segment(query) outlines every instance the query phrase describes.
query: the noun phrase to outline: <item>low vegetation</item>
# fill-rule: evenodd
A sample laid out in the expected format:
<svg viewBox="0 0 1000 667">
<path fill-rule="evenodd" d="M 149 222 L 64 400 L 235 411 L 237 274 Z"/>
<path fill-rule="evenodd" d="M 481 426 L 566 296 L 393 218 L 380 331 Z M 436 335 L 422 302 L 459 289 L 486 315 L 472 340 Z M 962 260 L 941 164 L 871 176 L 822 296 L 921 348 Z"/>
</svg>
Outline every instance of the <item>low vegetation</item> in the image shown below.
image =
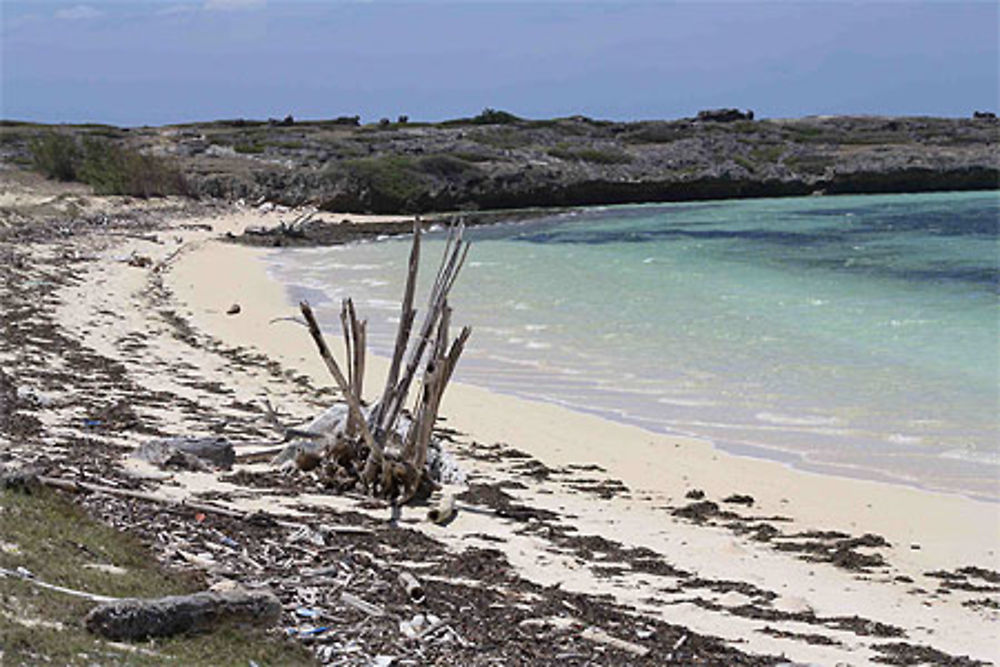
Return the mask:
<svg viewBox="0 0 1000 667">
<path fill-rule="evenodd" d="M 88 181 L 99 192 L 145 196 L 190 191 L 193 195 L 298 204 L 306 201 L 337 212 L 395 213 L 632 203 L 730 197 L 981 189 L 996 188 L 998 173 L 994 150 L 1000 138 L 1000 124 L 994 117 L 958 118 L 817 116 L 794 119 L 750 119 L 744 112 L 690 118 L 620 122 L 576 116 L 530 120 L 501 109 L 488 108 L 474 116 L 427 124 L 397 115 L 363 123 L 359 116 L 343 116 L 322 120 L 229 120 L 155 128 L 118 128 L 97 125 L 53 126 L 0 120 L 0 159 L 12 164 L 29 165 L 54 178 Z M 150 151 L 166 146 L 175 159 L 153 158 Z"/>
<path fill-rule="evenodd" d="M 0 576 L 0 663 L 7 665 L 157 665 L 169 663 L 181 665 L 260 664 L 305 665 L 314 664 L 309 655 L 299 646 L 259 630 L 228 628 L 209 634 L 127 644 L 108 642 L 87 633 L 82 619 L 95 603 L 63 593 L 38 588 L 24 579 Z M 41 581 L 94 594 L 121 597 L 157 597 L 165 595 L 190 593 L 202 589 L 202 581 L 163 570 L 136 539 L 91 519 L 81 509 L 57 493 L 41 489 L 29 495 L 14 491 L 0 491 L 0 567 L 9 570 L 25 569 Z"/>
<path fill-rule="evenodd" d="M 70 181 L 77 180 L 77 174 L 82 158 L 82 150 L 78 141 L 71 135 L 59 133 L 49 133 L 33 139 L 28 146 L 32 156 L 32 164 L 35 169 L 50 178 L 62 181 Z"/>
<path fill-rule="evenodd" d="M 622 149 L 615 147 L 608 148 L 592 147 L 571 147 L 560 145 L 548 151 L 549 155 L 565 160 L 586 162 L 606 165 L 627 163 L 632 160 L 631 156 Z"/>
<path fill-rule="evenodd" d="M 442 125 L 498 125 L 519 123 L 523 120 L 517 116 L 508 112 L 487 107 L 479 114 L 470 118 L 463 118 L 447 121 Z"/>
<path fill-rule="evenodd" d="M 97 195 L 126 195 L 146 198 L 176 194 L 187 194 L 188 188 L 180 168 L 167 159 L 137 151 L 106 138 L 88 135 L 80 139 L 68 134 L 49 132 L 33 139 L 29 144 L 33 167 L 50 178 L 66 181 L 81 181 L 92 186 Z"/>
<path fill-rule="evenodd" d="M 425 189 L 425 178 L 419 171 L 415 160 L 407 156 L 387 156 L 376 158 L 366 158 L 347 160 L 334 170 L 333 177 L 345 174 L 348 180 L 372 199 L 384 202 L 389 206 L 398 210 L 412 210 L 415 201 Z"/>
</svg>

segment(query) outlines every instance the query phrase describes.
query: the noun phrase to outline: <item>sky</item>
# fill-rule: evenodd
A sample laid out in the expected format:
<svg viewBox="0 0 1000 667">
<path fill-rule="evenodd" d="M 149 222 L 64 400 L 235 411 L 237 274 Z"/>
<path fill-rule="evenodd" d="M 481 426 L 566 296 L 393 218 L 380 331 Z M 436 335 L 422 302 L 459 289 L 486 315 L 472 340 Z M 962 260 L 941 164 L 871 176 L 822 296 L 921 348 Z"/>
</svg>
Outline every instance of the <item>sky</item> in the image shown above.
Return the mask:
<svg viewBox="0 0 1000 667">
<path fill-rule="evenodd" d="M 0 118 L 47 122 L 96 122 L 133 126 L 233 118 L 324 118 L 360 114 L 364 122 L 406 114 L 412 120 L 433 121 L 473 115 L 490 106 L 534 119 L 573 115 L 622 120 L 687 117 L 709 107 L 752 108 L 758 117 L 793 117 L 816 114 L 860 114 L 969 116 L 973 110 L 998 111 L 1000 79 L 1000 4 L 994 0 L 794 1 L 562 1 L 323 0 L 203 0 L 51 2 L 44 0 L 0 0 Z"/>
</svg>

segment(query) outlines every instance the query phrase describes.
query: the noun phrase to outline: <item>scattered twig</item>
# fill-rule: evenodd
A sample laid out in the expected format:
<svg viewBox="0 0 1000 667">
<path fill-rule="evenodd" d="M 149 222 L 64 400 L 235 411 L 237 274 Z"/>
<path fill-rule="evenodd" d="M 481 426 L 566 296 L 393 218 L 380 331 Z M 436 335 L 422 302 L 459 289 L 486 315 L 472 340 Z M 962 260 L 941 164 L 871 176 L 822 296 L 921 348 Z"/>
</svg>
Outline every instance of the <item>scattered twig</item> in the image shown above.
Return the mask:
<svg viewBox="0 0 1000 667">
<path fill-rule="evenodd" d="M 612 636 L 602 629 L 594 626 L 589 626 L 580 633 L 580 637 L 596 643 L 602 644 L 631 653 L 640 657 L 645 657 L 650 652 L 647 647 Z"/>
<path fill-rule="evenodd" d="M 9 576 L 28 582 L 37 587 L 58 592 L 77 597 L 97 602 L 111 602 L 117 600 L 118 598 L 89 593 L 52 584 L 39 580 L 29 573 L 25 571 L 11 570 L 0 567 L 0 577 Z"/>
<path fill-rule="evenodd" d="M 385 614 L 384 610 L 380 607 L 374 604 L 368 602 L 350 593 L 343 592 L 340 599 L 346 604 L 371 616 L 380 617 Z"/>
</svg>

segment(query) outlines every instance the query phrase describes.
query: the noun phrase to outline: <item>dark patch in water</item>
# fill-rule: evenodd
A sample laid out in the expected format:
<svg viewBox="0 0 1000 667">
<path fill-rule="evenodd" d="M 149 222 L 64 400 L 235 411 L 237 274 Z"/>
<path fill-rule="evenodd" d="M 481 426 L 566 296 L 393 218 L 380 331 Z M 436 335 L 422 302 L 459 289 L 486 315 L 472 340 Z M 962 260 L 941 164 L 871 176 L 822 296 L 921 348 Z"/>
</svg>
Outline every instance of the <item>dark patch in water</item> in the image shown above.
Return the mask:
<svg viewBox="0 0 1000 667">
<path fill-rule="evenodd" d="M 655 216 L 645 227 L 626 229 L 582 229 L 572 224 L 523 230 L 511 240 L 540 244 L 601 245 L 669 242 L 678 240 L 731 241 L 746 244 L 757 249 L 719 247 L 730 257 L 746 258 L 750 261 L 771 261 L 783 264 L 913 282 L 962 283 L 995 291 L 1000 290 L 1000 268 L 993 257 L 982 263 L 941 261 L 929 256 L 917 262 L 905 262 L 915 251 L 913 242 L 923 239 L 966 237 L 972 239 L 996 239 L 1000 234 L 1000 220 L 996 199 L 958 203 L 950 207 L 924 203 L 887 203 L 858 207 L 838 207 L 775 213 L 774 228 L 738 229 L 725 228 L 717 221 L 700 222 L 677 220 L 676 215 L 685 216 L 700 208 L 717 208 L 721 205 L 602 211 L 587 220 L 625 220 Z M 822 229 L 795 230 L 792 220 L 796 218 L 845 218 L 843 222 L 825 224 Z"/>
<path fill-rule="evenodd" d="M 905 205 L 895 204 L 875 205 L 868 207 L 792 211 L 790 215 L 805 217 L 849 217 L 849 227 L 845 230 L 851 234 L 877 234 L 911 232 L 935 236 L 981 236 L 996 237 L 1000 231 L 1000 218 L 997 211 L 997 201 L 988 202 L 964 202 L 948 208 L 931 208 L 918 204 Z"/>
<path fill-rule="evenodd" d="M 583 232 L 572 230 L 561 230 L 531 234 L 518 235 L 515 240 L 546 244 L 569 244 L 600 245 L 622 243 L 640 243 L 684 238 L 689 239 L 720 240 L 743 240 L 795 246 L 823 242 L 828 243 L 845 241 L 847 237 L 843 233 L 789 232 L 770 230 L 695 230 L 673 228 L 636 231 L 617 231 L 603 230 Z"/>
</svg>

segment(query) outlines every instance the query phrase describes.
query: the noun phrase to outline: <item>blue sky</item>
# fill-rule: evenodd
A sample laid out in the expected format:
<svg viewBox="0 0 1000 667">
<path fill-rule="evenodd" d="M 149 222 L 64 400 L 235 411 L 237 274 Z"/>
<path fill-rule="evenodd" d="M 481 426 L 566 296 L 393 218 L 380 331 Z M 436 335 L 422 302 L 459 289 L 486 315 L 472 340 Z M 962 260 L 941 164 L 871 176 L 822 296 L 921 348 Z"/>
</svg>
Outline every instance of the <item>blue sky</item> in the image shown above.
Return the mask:
<svg viewBox="0 0 1000 667">
<path fill-rule="evenodd" d="M 213 0 L 147 2 L 62 2 L 1 0 L 0 111 L 1 117 L 53 122 L 99 122 L 134 125 L 242 117 L 326 118 L 359 113 L 366 122 L 407 113 L 414 120 L 436 120 L 472 115 L 489 106 L 536 118 L 576 114 L 624 120 L 689 116 L 704 108 L 731 106 L 754 109 L 761 118 L 833 113 L 966 116 L 976 109 L 998 110 L 998 3 L 957 1 L 829 2 L 810 1 L 735 2 L 521 2 Z"/>
</svg>

